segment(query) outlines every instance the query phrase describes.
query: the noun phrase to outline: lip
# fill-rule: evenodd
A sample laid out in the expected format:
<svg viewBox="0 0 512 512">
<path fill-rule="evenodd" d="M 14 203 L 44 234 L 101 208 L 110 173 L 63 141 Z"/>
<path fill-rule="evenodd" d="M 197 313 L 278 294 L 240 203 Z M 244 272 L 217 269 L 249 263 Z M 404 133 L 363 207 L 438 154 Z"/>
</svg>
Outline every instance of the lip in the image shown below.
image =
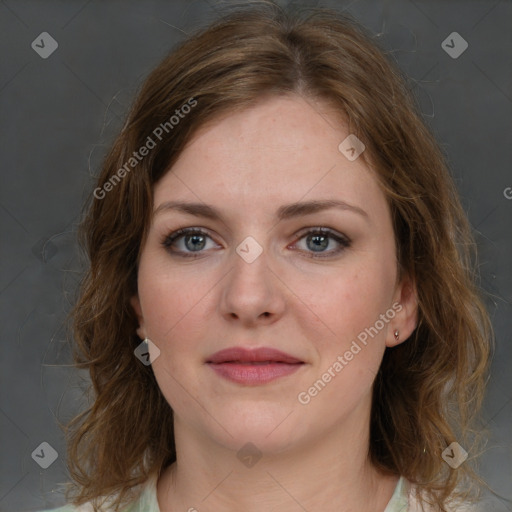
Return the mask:
<svg viewBox="0 0 512 512">
<path fill-rule="evenodd" d="M 288 354 L 269 347 L 264 347 L 253 349 L 249 349 L 241 347 L 232 347 L 217 352 L 208 358 L 206 362 L 219 376 L 236 383 L 248 385 L 260 385 L 291 374 L 301 368 L 304 362 Z"/>
<path fill-rule="evenodd" d="M 213 363 L 213 364 L 234 362 L 245 363 L 270 361 L 270 362 L 294 364 L 304 362 L 288 354 L 270 347 L 262 347 L 253 349 L 249 349 L 242 347 L 231 347 L 217 352 L 208 358 L 207 363 Z"/>
</svg>

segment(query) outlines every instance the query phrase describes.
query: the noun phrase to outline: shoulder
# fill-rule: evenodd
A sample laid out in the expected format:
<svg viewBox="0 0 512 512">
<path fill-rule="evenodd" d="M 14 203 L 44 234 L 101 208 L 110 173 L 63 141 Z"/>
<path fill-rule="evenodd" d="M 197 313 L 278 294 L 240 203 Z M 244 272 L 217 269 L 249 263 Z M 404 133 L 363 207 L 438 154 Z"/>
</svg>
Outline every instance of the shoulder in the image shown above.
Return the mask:
<svg viewBox="0 0 512 512">
<path fill-rule="evenodd" d="M 42 511 L 38 511 L 41 512 L 93 512 L 93 509 L 91 505 L 86 503 L 80 506 L 76 506 L 69 504 L 59 507 L 60 508 L 49 509 Z"/>
<path fill-rule="evenodd" d="M 152 475 L 141 488 L 138 498 L 124 507 L 120 512 L 160 512 L 157 499 L 157 493 L 156 489 L 157 477 Z M 94 512 L 94 508 L 90 502 L 77 506 L 68 504 L 56 509 L 41 511 L 39 512 Z M 102 510 L 102 512 L 111 512 L 112 508 L 107 505 Z"/>
<path fill-rule="evenodd" d="M 407 512 L 437 512 L 437 510 L 427 505 L 420 505 L 415 487 L 408 481 L 404 479 L 404 491 L 407 495 L 408 499 L 408 507 Z M 446 512 L 483 512 L 476 505 L 468 503 L 460 503 L 456 504 L 446 504 Z"/>
</svg>

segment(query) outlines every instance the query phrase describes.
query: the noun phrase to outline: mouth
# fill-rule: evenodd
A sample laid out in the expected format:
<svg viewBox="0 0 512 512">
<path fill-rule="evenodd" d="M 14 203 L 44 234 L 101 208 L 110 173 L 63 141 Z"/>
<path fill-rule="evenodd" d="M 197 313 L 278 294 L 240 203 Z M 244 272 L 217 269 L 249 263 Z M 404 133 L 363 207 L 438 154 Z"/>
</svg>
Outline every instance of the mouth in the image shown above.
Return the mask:
<svg viewBox="0 0 512 512">
<path fill-rule="evenodd" d="M 246 385 L 260 385 L 286 376 L 295 372 L 306 363 L 295 357 L 275 349 L 265 347 L 254 349 L 248 349 L 240 347 L 234 347 L 222 350 L 212 355 L 205 363 L 214 370 L 216 374 L 230 381 Z"/>
</svg>

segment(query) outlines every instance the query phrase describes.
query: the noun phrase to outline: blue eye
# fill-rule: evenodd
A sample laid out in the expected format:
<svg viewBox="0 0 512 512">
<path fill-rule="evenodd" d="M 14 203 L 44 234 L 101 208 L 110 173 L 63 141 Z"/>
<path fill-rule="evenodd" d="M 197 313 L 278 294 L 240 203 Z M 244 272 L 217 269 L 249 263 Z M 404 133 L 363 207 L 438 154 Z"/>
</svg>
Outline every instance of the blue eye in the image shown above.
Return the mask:
<svg viewBox="0 0 512 512">
<path fill-rule="evenodd" d="M 334 233 L 331 229 L 319 227 L 310 230 L 300 237 L 298 242 L 305 240 L 306 249 L 299 249 L 309 254 L 308 257 L 319 258 L 324 258 L 333 256 L 338 254 L 351 245 L 350 241 L 347 237 Z M 327 250 L 334 245 L 334 249 Z"/>
<path fill-rule="evenodd" d="M 347 237 L 338 234 L 327 228 L 318 227 L 310 230 L 303 234 L 294 245 L 296 246 L 300 241 L 305 241 L 305 248 L 298 249 L 302 252 L 307 254 L 307 257 L 318 258 L 324 258 L 331 257 L 338 254 L 351 245 L 351 241 Z M 219 246 L 215 243 L 207 232 L 199 228 L 184 228 L 176 231 L 166 236 L 161 244 L 170 252 L 181 257 L 198 257 L 206 249 L 211 249 Z M 328 249 L 334 245 L 334 248 Z"/>
<path fill-rule="evenodd" d="M 165 237 L 165 238 L 161 244 L 172 252 L 185 257 L 195 257 L 195 253 L 199 253 L 206 248 L 208 240 L 212 240 L 210 236 L 203 230 L 196 228 L 190 228 L 188 229 L 181 229 L 176 231 Z M 176 245 L 179 248 L 175 249 Z"/>
</svg>

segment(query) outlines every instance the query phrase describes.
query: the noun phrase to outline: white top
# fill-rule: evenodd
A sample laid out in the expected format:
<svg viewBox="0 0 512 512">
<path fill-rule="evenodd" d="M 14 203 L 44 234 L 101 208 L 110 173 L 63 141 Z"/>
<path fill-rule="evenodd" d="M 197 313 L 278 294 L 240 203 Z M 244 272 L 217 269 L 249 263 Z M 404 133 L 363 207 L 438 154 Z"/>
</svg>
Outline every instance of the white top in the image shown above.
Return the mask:
<svg viewBox="0 0 512 512">
<path fill-rule="evenodd" d="M 392 496 L 383 512 L 429 512 L 427 508 L 423 511 L 416 500 L 411 490 L 412 486 L 404 477 L 400 477 Z M 144 484 L 142 492 L 137 500 L 126 506 L 122 510 L 122 512 L 162 512 L 159 507 L 157 497 L 157 475 L 154 475 Z M 93 512 L 93 508 L 91 504 L 87 503 L 77 507 L 70 505 L 66 505 L 57 509 L 54 509 L 50 512 Z M 460 506 L 453 510 L 453 512 L 470 512 L 476 509 L 466 506 Z M 105 512 L 109 512 L 108 508 Z M 41 511 L 45 512 L 51 511 Z"/>
</svg>

